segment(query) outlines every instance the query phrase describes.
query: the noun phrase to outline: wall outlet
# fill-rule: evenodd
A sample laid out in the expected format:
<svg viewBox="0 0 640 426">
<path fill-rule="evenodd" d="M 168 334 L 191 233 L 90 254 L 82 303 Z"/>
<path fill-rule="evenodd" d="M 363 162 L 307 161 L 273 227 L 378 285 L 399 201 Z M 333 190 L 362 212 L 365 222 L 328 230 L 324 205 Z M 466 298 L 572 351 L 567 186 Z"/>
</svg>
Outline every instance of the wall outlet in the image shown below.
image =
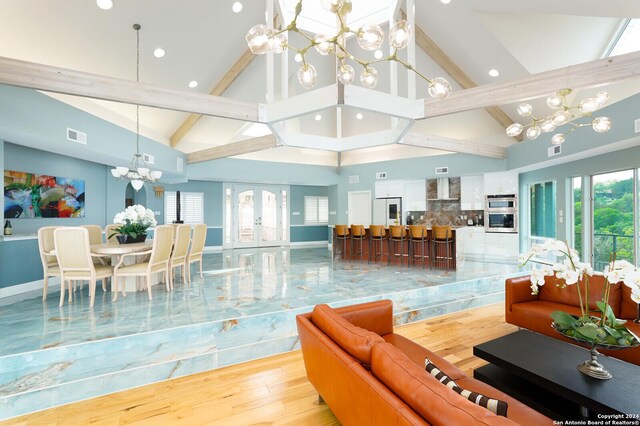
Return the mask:
<svg viewBox="0 0 640 426">
<path fill-rule="evenodd" d="M 292 215 L 295 216 L 299 216 L 300 214 L 300 212 L 299 211 L 296 211 L 292 212 Z"/>
<path fill-rule="evenodd" d="M 349 176 L 349 183 L 351 184 L 355 184 L 359 183 L 359 175 L 351 175 L 353 176 Z"/>
<path fill-rule="evenodd" d="M 386 179 L 387 177 L 387 173 L 385 172 L 377 172 L 376 174 L 376 178 L 377 180 Z"/>
<path fill-rule="evenodd" d="M 635 133 L 640 133 L 640 119 L 637 119 L 634 121 L 635 125 Z"/>
</svg>

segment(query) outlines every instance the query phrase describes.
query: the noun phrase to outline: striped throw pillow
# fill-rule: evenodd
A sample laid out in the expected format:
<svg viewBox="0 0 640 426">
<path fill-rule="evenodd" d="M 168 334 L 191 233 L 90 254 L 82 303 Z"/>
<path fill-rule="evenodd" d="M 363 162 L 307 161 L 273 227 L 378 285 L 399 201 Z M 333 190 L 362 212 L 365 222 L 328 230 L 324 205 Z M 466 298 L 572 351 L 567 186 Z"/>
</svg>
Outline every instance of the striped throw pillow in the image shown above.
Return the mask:
<svg viewBox="0 0 640 426">
<path fill-rule="evenodd" d="M 470 401 L 476 404 L 486 408 L 495 414 L 506 417 L 508 405 L 506 402 L 496 399 L 490 398 L 484 395 L 464 389 L 456 384 L 452 379 L 440 370 L 427 358 L 425 358 L 425 370 L 433 376 L 440 382 L 453 390 Z"/>
</svg>

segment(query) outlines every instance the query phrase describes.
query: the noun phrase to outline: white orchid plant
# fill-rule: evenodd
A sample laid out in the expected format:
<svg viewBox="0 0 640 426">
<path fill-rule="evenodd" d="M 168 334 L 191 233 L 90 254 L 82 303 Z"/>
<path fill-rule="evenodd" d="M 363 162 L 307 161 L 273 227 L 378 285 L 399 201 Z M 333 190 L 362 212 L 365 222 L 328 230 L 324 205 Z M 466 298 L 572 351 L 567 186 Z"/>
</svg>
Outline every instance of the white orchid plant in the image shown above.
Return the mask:
<svg viewBox="0 0 640 426">
<path fill-rule="evenodd" d="M 153 211 L 141 205 L 137 204 L 128 207 L 123 211 L 115 215 L 113 222 L 122 226 L 114 229 L 115 233 L 109 236 L 110 239 L 113 235 L 128 235 L 132 238 L 135 238 L 139 235 L 144 234 L 149 227 L 156 226 L 157 222 Z"/>
<path fill-rule="evenodd" d="M 568 243 L 557 240 L 551 239 L 539 245 L 534 245 L 528 253 L 520 256 L 521 267 L 525 265 L 536 257 L 552 253 L 560 261 L 531 268 L 531 284 L 532 294 L 537 294 L 540 286 L 545 285 L 545 276 L 554 276 L 558 279 L 556 285 L 562 288 L 569 286 L 576 285 L 579 300 L 581 316 L 577 318 L 562 311 L 555 311 L 550 315 L 559 331 L 568 336 L 601 344 L 627 346 L 639 344 L 637 338 L 624 327 L 626 320 L 616 319 L 612 309 L 609 304 L 611 286 L 621 282 L 631 288 L 631 298 L 635 303 L 640 303 L 640 270 L 626 260 L 615 260 L 615 255 L 612 255 L 609 263 L 603 272 L 605 283 L 602 300 L 595 303 L 601 313 L 600 318 L 592 317 L 589 311 L 589 278 L 596 274 L 590 264 L 581 262 L 577 251 L 569 247 Z"/>
</svg>

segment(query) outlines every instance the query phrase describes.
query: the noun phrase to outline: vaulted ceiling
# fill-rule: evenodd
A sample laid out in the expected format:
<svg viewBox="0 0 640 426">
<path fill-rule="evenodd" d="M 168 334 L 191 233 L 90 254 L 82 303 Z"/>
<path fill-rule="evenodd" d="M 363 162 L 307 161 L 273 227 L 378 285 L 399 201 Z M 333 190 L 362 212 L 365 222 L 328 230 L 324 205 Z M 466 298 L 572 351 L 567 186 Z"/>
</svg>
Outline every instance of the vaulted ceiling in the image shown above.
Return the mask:
<svg viewBox="0 0 640 426">
<path fill-rule="evenodd" d="M 135 35 L 131 24 L 141 23 L 141 82 L 181 91 L 216 95 L 253 103 L 266 102 L 266 65 L 264 56 L 249 57 L 244 35 L 251 26 L 265 21 L 264 1 L 245 0 L 241 13 L 232 12 L 232 0 L 116 0 L 112 10 L 100 10 L 93 0 L 0 0 L 0 27 L 3 31 L 0 56 L 135 81 Z M 446 6 L 438 0 L 420 0 L 416 2 L 416 25 L 441 53 L 430 57 L 424 50 L 425 44 L 418 41 L 416 68 L 429 76 L 442 76 L 451 81 L 455 92 L 477 85 L 508 83 L 534 74 L 601 59 L 625 18 L 640 18 L 640 3 L 636 0 L 508 0 L 454 0 Z M 189 113 L 146 107 L 141 107 L 141 133 L 159 142 L 175 145 L 178 150 L 193 153 L 253 138 L 245 133 L 252 123 L 216 117 L 204 116 L 185 126 Z M 431 140 L 441 139 L 446 150 L 454 149 L 451 140 L 470 141 L 490 147 L 506 147 L 518 142 L 504 134 L 504 120 L 521 121 L 514 102 L 499 106 L 500 110 L 476 109 L 417 121 L 411 131 Z M 348 164 L 444 153 L 448 151 L 425 147 L 391 145 L 344 152 L 339 156 L 335 152 L 280 146 L 237 156 L 251 159 L 329 165 Z M 128 104 L 50 93 L 54 97 L 135 132 L 135 107 Z M 628 80 L 607 86 L 614 103 L 640 91 L 639 80 Z M 374 126 L 380 117 L 365 112 L 363 120 L 358 120 L 353 117 L 344 118 L 353 133 Z M 331 125 L 330 116 L 319 121 L 304 116 L 298 125 L 320 133 Z M 295 80 L 296 64 L 290 56 L 290 95 L 303 92 Z M 331 63 L 320 63 L 317 70 L 331 82 Z M 388 70 L 382 69 L 380 90 L 388 90 Z M 418 98 L 428 98 L 424 81 L 418 80 Z M 581 98 L 603 88 L 591 88 L 575 92 L 575 96 Z M 155 58 L 152 51 L 160 46 L 167 52 L 163 58 Z M 534 108 L 544 109 L 544 100 L 533 101 Z M 489 77 L 489 69 L 499 69 L 499 77 Z M 195 89 L 187 86 L 192 79 L 199 83 Z M 227 156 L 238 152 L 229 148 Z"/>
</svg>

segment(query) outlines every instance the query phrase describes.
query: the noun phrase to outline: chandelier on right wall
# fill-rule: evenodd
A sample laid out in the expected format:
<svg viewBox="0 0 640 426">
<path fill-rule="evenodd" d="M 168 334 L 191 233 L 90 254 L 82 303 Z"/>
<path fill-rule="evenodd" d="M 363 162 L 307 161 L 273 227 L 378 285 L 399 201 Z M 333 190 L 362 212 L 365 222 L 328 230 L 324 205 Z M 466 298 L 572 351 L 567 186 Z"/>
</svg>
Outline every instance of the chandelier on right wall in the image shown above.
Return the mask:
<svg viewBox="0 0 640 426">
<path fill-rule="evenodd" d="M 593 97 L 584 99 L 574 106 L 568 105 L 566 97 L 572 93 L 572 89 L 567 88 L 559 91 L 548 97 L 546 102 L 548 106 L 557 111 L 542 118 L 536 118 L 533 114 L 533 107 L 529 104 L 523 103 L 518 106 L 518 114 L 523 117 L 530 117 L 532 122 L 523 126 L 519 123 L 514 123 L 506 128 L 506 134 L 511 137 L 519 136 L 524 130 L 527 139 L 535 140 L 543 133 L 553 132 L 558 128 L 567 124 L 572 126 L 563 133 L 556 133 L 551 140 L 552 144 L 559 145 L 565 141 L 565 136 L 582 127 L 591 126 L 596 132 L 605 133 L 611 129 L 611 119 L 603 116 L 594 118 L 590 122 L 576 123 L 575 121 L 584 117 L 592 117 L 594 112 L 604 106 L 609 98 L 609 93 L 604 91 L 599 92 Z"/>
</svg>

